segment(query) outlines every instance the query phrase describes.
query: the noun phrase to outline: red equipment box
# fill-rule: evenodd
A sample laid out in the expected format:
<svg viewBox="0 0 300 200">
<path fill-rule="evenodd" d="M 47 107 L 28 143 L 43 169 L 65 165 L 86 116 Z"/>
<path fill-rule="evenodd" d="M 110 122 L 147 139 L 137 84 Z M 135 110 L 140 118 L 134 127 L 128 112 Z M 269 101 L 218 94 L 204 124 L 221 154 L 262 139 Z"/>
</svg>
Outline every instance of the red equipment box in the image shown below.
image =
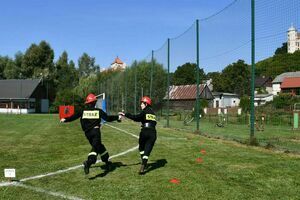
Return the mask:
<svg viewBox="0 0 300 200">
<path fill-rule="evenodd" d="M 69 117 L 73 115 L 74 113 L 74 106 L 69 105 L 65 105 L 63 106 L 59 106 L 59 117 L 60 119 Z"/>
</svg>

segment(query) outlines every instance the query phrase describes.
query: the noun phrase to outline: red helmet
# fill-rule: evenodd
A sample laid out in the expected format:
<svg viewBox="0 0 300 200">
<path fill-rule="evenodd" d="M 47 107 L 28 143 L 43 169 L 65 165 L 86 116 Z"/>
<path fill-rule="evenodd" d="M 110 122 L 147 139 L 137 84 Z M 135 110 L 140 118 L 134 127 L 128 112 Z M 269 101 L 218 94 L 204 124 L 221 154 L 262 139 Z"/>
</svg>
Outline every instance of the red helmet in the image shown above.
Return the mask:
<svg viewBox="0 0 300 200">
<path fill-rule="evenodd" d="M 141 98 L 141 102 L 147 103 L 147 104 L 151 106 L 152 102 L 152 100 L 147 96 L 145 96 Z"/>
<path fill-rule="evenodd" d="M 97 98 L 94 94 L 90 93 L 86 98 L 85 104 L 88 104 L 93 102 L 97 100 Z"/>
</svg>

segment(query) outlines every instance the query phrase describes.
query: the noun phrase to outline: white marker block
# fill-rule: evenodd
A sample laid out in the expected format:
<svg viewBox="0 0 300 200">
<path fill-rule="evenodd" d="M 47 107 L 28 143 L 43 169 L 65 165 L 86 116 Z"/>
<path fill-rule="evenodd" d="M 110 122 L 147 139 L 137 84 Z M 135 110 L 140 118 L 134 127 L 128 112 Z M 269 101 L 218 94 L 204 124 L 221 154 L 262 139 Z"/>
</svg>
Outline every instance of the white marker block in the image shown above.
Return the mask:
<svg viewBox="0 0 300 200">
<path fill-rule="evenodd" d="M 16 170 L 14 169 L 4 169 L 4 174 L 6 178 L 15 178 L 16 176 Z"/>
</svg>

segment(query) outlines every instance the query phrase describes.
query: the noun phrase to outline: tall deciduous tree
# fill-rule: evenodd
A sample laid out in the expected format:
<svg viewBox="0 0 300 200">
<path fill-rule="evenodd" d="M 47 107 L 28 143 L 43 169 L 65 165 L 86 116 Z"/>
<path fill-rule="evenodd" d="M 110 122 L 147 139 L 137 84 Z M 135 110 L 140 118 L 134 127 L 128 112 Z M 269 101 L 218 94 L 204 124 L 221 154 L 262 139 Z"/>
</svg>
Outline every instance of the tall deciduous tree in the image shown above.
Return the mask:
<svg viewBox="0 0 300 200">
<path fill-rule="evenodd" d="M 39 45 L 33 44 L 27 49 L 24 55 L 22 63 L 22 75 L 26 78 L 39 78 L 46 77 L 53 80 L 54 73 L 54 62 L 53 64 L 54 56 L 54 52 L 48 43 L 44 41 L 41 41 Z"/>
<path fill-rule="evenodd" d="M 8 63 L 10 59 L 8 56 L 2 57 L 1 55 L 0 58 L 0 79 L 5 79 L 5 70 Z"/>
<path fill-rule="evenodd" d="M 239 60 L 235 63 L 233 63 L 227 66 L 222 72 L 222 73 L 221 77 L 224 82 L 222 87 L 224 92 L 230 92 L 235 93 L 241 96 L 243 96 L 249 93 L 250 87 L 250 73 L 249 66 L 243 60 Z"/>
<path fill-rule="evenodd" d="M 79 58 L 78 63 L 79 73 L 80 77 L 87 76 L 89 76 L 91 74 L 96 74 L 100 69 L 99 65 L 96 65 L 95 63 L 95 59 L 94 57 L 90 57 L 87 53 L 83 53 L 83 55 Z"/>
<path fill-rule="evenodd" d="M 210 79 L 212 79 L 213 91 L 221 92 L 225 92 L 223 90 L 223 86 L 224 82 L 222 78 L 222 74 L 219 72 L 210 72 L 207 74 L 207 78 Z"/>
<path fill-rule="evenodd" d="M 15 54 L 15 60 L 9 59 L 7 59 L 7 62 L 4 71 L 4 75 L 6 79 L 15 79 L 22 78 L 21 67 L 23 56 L 24 55 L 20 52 L 19 52 Z"/>
<path fill-rule="evenodd" d="M 174 73 L 172 80 L 172 84 L 176 85 L 180 85 L 195 84 L 197 80 L 197 65 L 194 63 L 186 63 L 183 65 L 178 67 Z M 200 68 L 199 71 L 200 80 L 202 80 L 206 78 L 206 76 L 203 70 L 203 69 Z"/>
<path fill-rule="evenodd" d="M 266 59 L 257 63 L 256 66 L 256 74 L 260 76 L 264 76 L 269 77 L 267 76 L 274 78 L 278 75 L 283 74 L 281 73 L 287 72 L 300 71 L 300 51 L 298 50 L 291 54 L 290 53 L 284 54 L 277 54 L 272 57 Z"/>
</svg>

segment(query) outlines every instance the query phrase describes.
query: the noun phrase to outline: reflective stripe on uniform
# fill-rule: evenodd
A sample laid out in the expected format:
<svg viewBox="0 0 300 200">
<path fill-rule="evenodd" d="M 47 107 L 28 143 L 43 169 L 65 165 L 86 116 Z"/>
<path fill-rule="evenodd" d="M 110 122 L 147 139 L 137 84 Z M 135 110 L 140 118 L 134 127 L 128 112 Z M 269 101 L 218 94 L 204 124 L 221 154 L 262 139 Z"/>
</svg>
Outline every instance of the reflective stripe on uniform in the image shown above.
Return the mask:
<svg viewBox="0 0 300 200">
<path fill-rule="evenodd" d="M 146 114 L 146 120 L 155 121 L 156 121 L 156 116 L 152 114 Z"/>
<path fill-rule="evenodd" d="M 141 156 L 143 153 L 144 155 L 144 151 L 140 151 Z"/>
<path fill-rule="evenodd" d="M 82 119 L 98 119 L 100 118 L 99 111 L 100 110 L 89 111 L 91 110 L 86 110 L 84 111 L 83 112 Z"/>
<path fill-rule="evenodd" d="M 97 153 L 95 152 L 91 152 L 87 155 L 89 156 L 93 155 L 97 156 Z"/>
<path fill-rule="evenodd" d="M 148 159 L 150 157 L 147 156 L 143 156 L 143 159 Z"/>
<path fill-rule="evenodd" d="M 106 150 L 104 153 L 100 154 L 100 157 L 108 153 Z"/>
</svg>

